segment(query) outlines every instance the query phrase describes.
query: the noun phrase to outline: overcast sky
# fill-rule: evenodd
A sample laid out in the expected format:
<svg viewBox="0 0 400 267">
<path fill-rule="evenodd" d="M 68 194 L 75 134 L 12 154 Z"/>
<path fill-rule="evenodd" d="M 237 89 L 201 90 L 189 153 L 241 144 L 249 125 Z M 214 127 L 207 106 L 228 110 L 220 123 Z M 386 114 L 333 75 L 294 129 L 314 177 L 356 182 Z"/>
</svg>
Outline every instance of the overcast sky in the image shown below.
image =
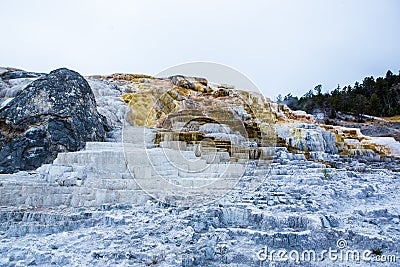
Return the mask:
<svg viewBox="0 0 400 267">
<path fill-rule="evenodd" d="M 400 0 L 346 0 L 341 1 L 319 0 L 278 0 L 274 1 L 258 0 L 239 1 L 231 0 L 168 0 L 86 1 L 2 0 L 0 6 L 1 39 L 0 44 L 0 66 L 9 66 L 35 71 L 47 72 L 59 67 L 68 67 L 85 75 L 94 74 L 110 74 L 115 72 L 156 74 L 168 67 L 186 62 L 203 61 L 225 64 L 247 75 L 266 96 L 275 97 L 278 93 L 285 95 L 290 92 L 296 95 L 302 95 L 318 84 L 322 84 L 324 91 L 335 88 L 339 82 L 342 86 L 352 84 L 366 76 L 384 76 L 389 68 L 396 74 L 400 69 Z"/>
</svg>

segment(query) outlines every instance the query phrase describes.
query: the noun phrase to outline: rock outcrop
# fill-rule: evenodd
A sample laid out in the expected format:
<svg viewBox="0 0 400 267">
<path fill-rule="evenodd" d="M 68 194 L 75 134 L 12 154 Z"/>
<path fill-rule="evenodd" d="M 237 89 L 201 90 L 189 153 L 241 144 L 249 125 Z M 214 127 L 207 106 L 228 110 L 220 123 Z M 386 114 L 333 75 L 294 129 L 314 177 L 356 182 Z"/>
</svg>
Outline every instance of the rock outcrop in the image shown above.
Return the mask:
<svg viewBox="0 0 400 267">
<path fill-rule="evenodd" d="M 212 86 L 204 79 L 179 76 L 160 79 L 144 75 L 120 74 L 87 78 L 94 95 L 81 76 L 66 70 L 59 70 L 49 76 L 12 79 L 5 82 L 8 95 L 0 111 L 1 140 L 6 147 L 14 142 L 32 148 L 40 139 L 52 144 L 52 137 L 71 129 L 75 118 L 85 125 L 88 136 L 97 117 L 97 134 L 104 133 L 105 124 L 101 114 L 112 128 L 112 135 L 106 137 L 107 142 L 87 142 L 84 150 L 72 152 L 60 145 L 66 153 L 58 153 L 56 160 L 33 171 L 0 175 L 0 266 L 54 265 L 195 266 L 337 266 L 381 266 L 383 262 L 373 262 L 374 256 L 386 256 L 386 265 L 394 266 L 399 253 L 400 195 L 399 165 L 392 156 L 400 155 L 399 143 L 389 138 L 369 138 L 356 129 L 316 124 L 313 116 L 272 102 L 256 94 L 236 91 L 228 86 Z M 203 195 L 215 196 L 221 189 L 225 195 L 212 203 L 204 201 L 191 208 L 170 205 L 169 196 L 188 197 L 174 187 L 186 188 L 184 193 L 204 187 Z M 293 251 L 310 257 L 296 261 L 274 261 L 258 257 L 267 250 Z M 206 187 L 224 169 L 230 177 L 240 171 L 240 179 L 229 189 L 225 183 L 213 188 Z M 277 137 L 271 164 L 261 164 L 260 156 L 270 141 L 262 137 Z M 327 257 L 326 251 L 332 249 L 350 260 L 343 261 Z M 158 190 L 166 193 L 164 199 L 150 191 L 156 182 L 163 182 Z M 357 251 L 369 253 L 371 260 L 354 258 Z M 68 127 L 50 131 L 53 120 Z M 267 133 L 268 125 L 274 125 L 276 136 Z M 49 87 L 63 90 L 50 96 Z M 82 98 L 72 97 L 78 87 Z M 38 79 L 25 89 L 20 86 Z M 18 89 L 9 82 L 19 80 Z M 311 260 L 311 252 L 315 250 L 316 260 Z M 70 115 L 63 114 L 63 108 L 67 108 Z M 127 126 L 126 119 L 136 126 Z M 69 104 L 75 99 L 75 109 Z M 129 106 L 132 110 L 125 118 Z"/>
<path fill-rule="evenodd" d="M 359 130 L 345 127 L 317 124 L 314 116 L 303 111 L 292 111 L 286 105 L 278 104 L 254 92 L 247 92 L 210 84 L 203 78 L 174 76 L 164 79 L 147 78 L 125 79 L 122 80 L 136 89 L 122 95 L 123 100 L 132 109 L 127 118 L 133 125 L 142 126 L 157 127 L 180 132 L 201 132 L 215 140 L 230 141 L 230 145 L 251 141 L 262 147 L 262 137 L 256 133 L 261 133 L 281 146 L 285 146 L 294 153 L 304 153 L 307 159 L 329 162 L 337 161 L 337 155 L 344 157 L 356 157 L 365 159 L 369 161 L 380 161 L 384 158 L 393 157 L 400 157 L 400 143 L 389 137 L 371 137 L 363 135 Z M 212 133 L 204 132 L 204 127 L 213 122 L 186 123 L 196 117 L 205 117 L 210 118 L 227 127 L 221 127 Z M 120 81 L 121 76 L 103 77 L 113 82 Z M 265 125 L 274 126 L 274 130 L 268 129 Z M 189 142 L 200 140 L 184 140 Z M 242 128 L 236 126 L 242 124 Z"/>
<path fill-rule="evenodd" d="M 89 85 L 85 79 L 76 72 L 66 69 L 58 69 L 34 81 L 18 93 L 15 97 L 8 100 L 0 109 L 0 173 L 11 173 L 20 170 L 31 170 L 40 166 L 44 163 L 51 163 L 56 157 L 58 152 L 76 151 L 83 148 L 88 141 L 103 141 L 108 126 L 103 117 L 98 113 L 95 98 Z"/>
<path fill-rule="evenodd" d="M 272 111 L 270 105 L 271 101 L 259 93 L 233 89 L 226 86 L 210 85 L 206 79 L 195 77 L 172 76 L 168 78 L 145 78 L 129 82 L 135 85 L 135 90 L 122 95 L 122 99 L 130 107 L 130 111 L 127 115 L 127 121 L 134 126 L 145 126 L 159 129 L 155 142 L 156 145 L 168 145 L 164 142 L 183 142 L 182 145 L 190 149 L 194 145 L 202 145 L 206 149 L 215 149 L 217 153 L 228 152 L 233 162 L 244 162 L 250 159 L 268 159 L 268 149 L 275 146 L 276 135 L 274 125 L 277 117 Z"/>
</svg>

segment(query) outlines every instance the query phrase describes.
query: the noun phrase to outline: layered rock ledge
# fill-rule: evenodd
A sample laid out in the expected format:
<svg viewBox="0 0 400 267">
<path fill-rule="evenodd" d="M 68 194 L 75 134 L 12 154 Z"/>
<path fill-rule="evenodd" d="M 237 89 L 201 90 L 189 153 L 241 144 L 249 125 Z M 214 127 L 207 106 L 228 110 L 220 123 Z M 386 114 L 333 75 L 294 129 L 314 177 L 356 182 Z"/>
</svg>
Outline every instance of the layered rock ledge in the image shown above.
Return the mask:
<svg viewBox="0 0 400 267">
<path fill-rule="evenodd" d="M 13 174 L 0 174 L 0 266 L 44 265 L 75 266 L 88 265 L 165 266 L 268 266 L 270 261 L 260 260 L 257 253 L 264 248 L 303 251 L 314 250 L 318 255 L 329 248 L 338 249 L 338 240 L 347 244 L 341 251 L 368 251 L 374 256 L 399 256 L 400 186 L 398 169 L 399 143 L 389 138 L 374 138 L 363 135 L 357 129 L 317 124 L 311 115 L 279 105 L 256 93 L 236 90 L 230 86 L 210 84 L 205 78 L 175 76 L 159 79 L 146 75 L 121 74 L 85 77 L 63 68 L 49 74 L 31 73 L 13 69 L 2 69 L 0 73 L 0 113 L 1 167 L 4 173 L 27 169 Z M 230 174 L 240 171 L 241 176 L 233 188 L 217 200 L 194 207 L 171 205 L 167 200 L 150 196 L 138 182 L 149 181 L 160 176 L 171 184 L 188 188 L 201 186 L 218 176 L 220 170 L 230 165 L 234 166 Z M 324 258 L 316 261 L 274 262 L 273 266 L 361 266 L 395 266 L 396 262 L 334 261 Z M 171 188 L 155 188 L 165 192 Z M 206 170 L 194 173 L 197 168 Z"/>
</svg>

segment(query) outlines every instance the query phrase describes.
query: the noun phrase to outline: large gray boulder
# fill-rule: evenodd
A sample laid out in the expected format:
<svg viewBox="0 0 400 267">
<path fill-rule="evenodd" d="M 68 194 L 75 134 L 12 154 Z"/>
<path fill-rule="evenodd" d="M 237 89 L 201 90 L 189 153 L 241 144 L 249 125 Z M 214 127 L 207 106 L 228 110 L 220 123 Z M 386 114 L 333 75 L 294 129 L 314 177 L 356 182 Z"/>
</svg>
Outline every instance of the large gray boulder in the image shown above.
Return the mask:
<svg viewBox="0 0 400 267">
<path fill-rule="evenodd" d="M 104 141 L 108 126 L 103 116 L 98 113 L 94 95 L 87 81 L 77 72 L 62 68 L 54 71 L 32 82 L 14 98 L 0 109 L 0 173 L 10 173 L 22 170 L 31 170 L 54 160 L 59 152 L 74 151 L 82 149 L 87 141 Z"/>
</svg>

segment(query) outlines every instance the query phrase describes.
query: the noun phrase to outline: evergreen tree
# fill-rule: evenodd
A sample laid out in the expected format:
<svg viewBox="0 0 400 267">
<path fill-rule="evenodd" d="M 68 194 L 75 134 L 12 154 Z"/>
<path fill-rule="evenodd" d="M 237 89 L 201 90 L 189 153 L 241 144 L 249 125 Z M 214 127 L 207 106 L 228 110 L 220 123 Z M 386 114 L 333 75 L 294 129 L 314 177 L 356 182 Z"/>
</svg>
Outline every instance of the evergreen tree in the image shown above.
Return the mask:
<svg viewBox="0 0 400 267">
<path fill-rule="evenodd" d="M 282 101 L 282 96 L 278 94 L 278 101 L 287 105 L 294 110 L 301 109 L 311 113 L 316 109 L 322 110 L 332 118 L 336 116 L 337 112 L 356 114 L 360 120 L 363 114 L 378 116 L 389 116 L 400 115 L 400 70 L 399 75 L 395 75 L 392 71 L 387 70 L 385 77 L 379 77 L 375 80 L 373 76 L 363 78 L 363 83 L 355 82 L 354 86 L 348 85 L 342 88 L 338 84 L 337 88 L 330 92 L 322 94 L 322 84 L 315 86 L 313 90 L 310 90 L 304 95 L 300 99 L 289 94 L 285 96 Z"/>
</svg>

